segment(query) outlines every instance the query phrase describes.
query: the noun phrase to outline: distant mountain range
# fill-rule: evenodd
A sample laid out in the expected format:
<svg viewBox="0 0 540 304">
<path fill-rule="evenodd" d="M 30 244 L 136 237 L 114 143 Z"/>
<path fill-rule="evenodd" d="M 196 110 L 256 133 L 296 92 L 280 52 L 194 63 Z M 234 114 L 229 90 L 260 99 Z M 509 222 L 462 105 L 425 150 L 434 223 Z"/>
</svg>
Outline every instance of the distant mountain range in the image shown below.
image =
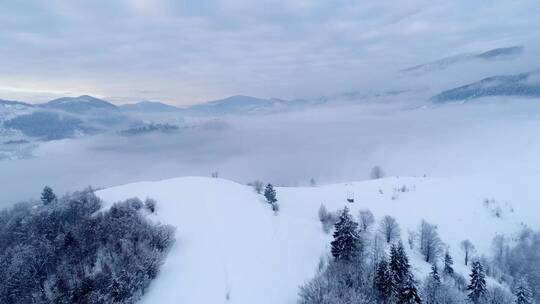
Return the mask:
<svg viewBox="0 0 540 304">
<path fill-rule="evenodd" d="M 13 101 L 0 101 L 0 130 L 11 130 L 10 134 L 21 134 L 16 138 L 10 138 L 10 140 L 25 140 L 29 139 L 46 140 L 60 139 L 90 134 L 94 134 L 131 126 L 141 122 L 120 112 L 116 106 L 104 100 L 86 95 L 76 97 L 64 97 L 41 104 L 31 104 Z"/>
<path fill-rule="evenodd" d="M 419 74 L 437 70 L 442 70 L 452 65 L 478 60 L 484 60 L 511 59 L 521 55 L 525 47 L 521 46 L 513 46 L 511 47 L 507 47 L 492 49 L 484 52 L 463 54 L 447 57 L 427 63 L 418 65 L 402 70 L 405 73 Z"/>
<path fill-rule="evenodd" d="M 479 81 L 469 84 L 448 90 L 442 92 L 431 99 L 434 102 L 448 102 L 464 100 L 490 96 L 508 96 L 531 97 L 535 97 L 540 98 L 540 72 L 530 72 L 528 73 L 524 73 L 512 75 L 502 75 L 485 78 Z"/>
<path fill-rule="evenodd" d="M 119 106 L 120 110 L 126 112 L 152 113 L 175 112 L 187 116 L 211 116 L 234 115 L 257 114 L 271 113 L 274 112 L 288 110 L 309 104 L 310 102 L 303 100 L 294 100 L 266 99 L 241 95 L 237 95 L 221 99 L 199 104 L 183 108 L 180 108 L 159 102 L 144 101 L 138 103 Z"/>
<path fill-rule="evenodd" d="M 157 101 L 143 101 L 136 103 L 117 106 L 105 100 L 86 95 L 76 97 L 63 97 L 40 104 L 29 104 L 24 102 L 0 100 L 0 131 L 6 135 L 8 130 L 12 134 L 22 134 L 23 137 L 8 138 L 15 141 L 32 139 L 43 140 L 49 140 L 66 138 L 88 134 L 95 134 L 105 132 L 122 132 L 122 130 L 137 130 L 141 128 L 146 128 L 149 123 L 168 124 L 173 116 L 173 122 L 180 123 L 184 116 L 212 117 L 227 115 L 237 115 L 269 113 L 302 107 L 310 103 L 306 101 L 288 101 L 277 99 L 265 99 L 247 96 L 234 96 L 223 99 L 184 108 L 180 108 Z"/>
</svg>

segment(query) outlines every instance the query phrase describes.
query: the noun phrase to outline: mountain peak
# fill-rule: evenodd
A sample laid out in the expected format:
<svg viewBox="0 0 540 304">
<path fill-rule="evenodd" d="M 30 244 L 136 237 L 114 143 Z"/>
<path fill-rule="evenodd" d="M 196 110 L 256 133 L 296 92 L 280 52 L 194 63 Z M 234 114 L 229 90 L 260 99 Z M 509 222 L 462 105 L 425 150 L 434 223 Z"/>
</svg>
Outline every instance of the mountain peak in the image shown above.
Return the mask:
<svg viewBox="0 0 540 304">
<path fill-rule="evenodd" d="M 63 97 L 55 99 L 41 105 L 41 107 L 61 110 L 69 112 L 82 113 L 94 110 L 117 110 L 117 107 L 109 102 L 89 95 L 82 95 L 77 97 Z"/>
</svg>

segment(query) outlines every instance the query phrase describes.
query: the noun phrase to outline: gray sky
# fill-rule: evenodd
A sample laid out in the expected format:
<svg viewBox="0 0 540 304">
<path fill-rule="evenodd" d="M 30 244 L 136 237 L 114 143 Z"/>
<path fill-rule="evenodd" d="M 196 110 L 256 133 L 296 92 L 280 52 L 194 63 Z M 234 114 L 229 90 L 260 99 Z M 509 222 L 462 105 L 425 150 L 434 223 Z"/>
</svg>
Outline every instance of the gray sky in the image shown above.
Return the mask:
<svg viewBox="0 0 540 304">
<path fill-rule="evenodd" d="M 0 98 L 38 102 L 64 95 L 90 94 L 120 103 L 149 99 L 184 105 L 237 94 L 265 97 L 304 98 L 333 94 L 344 91 L 382 86 L 399 69 L 454 54 L 512 45 L 527 45 L 538 40 L 540 24 L 540 3 L 536 0 L 505 1 L 373 0 L 360 1 L 344 0 L 268 0 L 192 1 L 150 0 L 118 1 L 0 0 Z"/>
</svg>

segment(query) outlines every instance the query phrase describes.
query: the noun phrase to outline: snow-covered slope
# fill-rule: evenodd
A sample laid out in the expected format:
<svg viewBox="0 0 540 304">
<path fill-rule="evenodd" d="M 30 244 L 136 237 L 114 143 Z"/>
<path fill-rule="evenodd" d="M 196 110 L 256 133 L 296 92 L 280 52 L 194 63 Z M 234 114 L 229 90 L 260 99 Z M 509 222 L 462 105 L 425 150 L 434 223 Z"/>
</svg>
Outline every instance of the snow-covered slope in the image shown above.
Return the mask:
<svg viewBox="0 0 540 304">
<path fill-rule="evenodd" d="M 102 190 L 97 194 L 109 203 L 134 196 L 142 198 L 151 197 L 158 201 L 157 220 L 177 226 L 177 241 L 159 275 L 142 302 L 151 303 L 295 303 L 299 284 L 313 276 L 320 256 L 327 254 L 331 236 L 323 233 L 317 215 L 319 206 L 324 203 L 329 210 L 338 210 L 347 204 L 355 216 L 361 208 L 369 208 L 378 219 L 387 214 L 395 216 L 401 225 L 404 241 L 408 230 L 416 229 L 421 219 L 437 224 L 442 238 L 449 246 L 455 259 L 457 271 L 466 274 L 469 270 L 464 266 L 458 244 L 464 239 L 470 239 L 481 253 L 489 253 L 492 237 L 499 233 L 511 234 L 527 223 L 535 228 L 540 226 L 537 215 L 540 208 L 531 195 L 535 185 L 522 185 L 518 193 L 500 183 L 490 183 L 484 180 L 415 178 L 388 178 L 370 181 L 314 187 L 281 187 L 276 189 L 281 209 L 278 215 L 274 215 L 261 195 L 256 194 L 250 187 L 225 180 L 196 177 L 186 177 L 153 182 L 141 182 Z M 417 274 L 426 273 L 429 268 L 415 252 L 409 252 Z M 352 192 L 356 203 L 348 204 L 346 199 Z M 487 197 L 491 202 L 485 203 Z"/>
</svg>

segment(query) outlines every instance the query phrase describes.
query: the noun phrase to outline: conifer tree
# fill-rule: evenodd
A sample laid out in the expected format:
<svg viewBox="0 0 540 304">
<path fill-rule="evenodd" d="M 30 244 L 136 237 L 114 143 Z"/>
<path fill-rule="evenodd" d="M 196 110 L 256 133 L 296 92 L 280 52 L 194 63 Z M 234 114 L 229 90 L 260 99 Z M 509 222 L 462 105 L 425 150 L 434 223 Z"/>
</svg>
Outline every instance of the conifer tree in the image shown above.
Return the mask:
<svg viewBox="0 0 540 304">
<path fill-rule="evenodd" d="M 51 187 L 47 186 L 45 186 L 42 192 L 41 196 L 41 200 L 45 206 L 52 202 L 56 200 L 56 196 L 53 191 Z"/>
<path fill-rule="evenodd" d="M 440 284 L 441 282 L 441 280 L 439 275 L 437 266 L 434 264 L 432 264 L 431 270 L 430 277 L 436 284 Z"/>
<path fill-rule="evenodd" d="M 514 292 L 515 298 L 515 303 L 518 304 L 533 304 L 534 302 L 531 290 L 527 281 L 525 278 L 522 278 L 517 282 L 516 287 Z"/>
<path fill-rule="evenodd" d="M 345 207 L 341 214 L 339 219 L 335 226 L 335 230 L 333 235 L 334 239 L 331 243 L 331 252 L 336 260 L 340 260 L 351 261 L 360 248 L 359 249 L 359 245 L 360 238 L 358 232 L 358 225 L 352 218 L 347 207 Z"/>
<path fill-rule="evenodd" d="M 425 304 L 439 304 L 440 302 L 441 284 L 441 280 L 439 275 L 437 265 L 433 264 L 431 269 L 432 269 L 426 282 L 424 293 Z"/>
<path fill-rule="evenodd" d="M 418 291 L 416 287 L 416 283 L 413 278 L 411 274 L 409 274 L 406 279 L 406 280 L 399 293 L 397 303 L 400 304 L 421 304 L 422 302 L 420 296 L 418 295 Z"/>
<path fill-rule="evenodd" d="M 394 296 L 397 300 L 397 304 L 421 303 L 421 300 L 418 294 L 418 291 L 416 287 L 416 283 L 410 270 L 410 265 L 402 243 L 400 242 L 396 245 L 392 245 L 391 250 L 390 267 L 392 275 L 394 288 Z"/>
<path fill-rule="evenodd" d="M 410 266 L 408 262 L 408 259 L 404 252 L 403 246 L 400 241 L 397 245 L 393 244 L 390 251 L 390 267 L 392 274 L 395 287 L 400 288 L 403 283 L 408 272 Z"/>
<path fill-rule="evenodd" d="M 378 263 L 377 269 L 375 274 L 374 283 L 375 288 L 379 301 L 385 304 L 389 302 L 394 289 L 393 285 L 392 274 L 389 268 L 388 262 L 384 259 Z"/>
<path fill-rule="evenodd" d="M 471 281 L 467 288 L 469 292 L 468 297 L 471 302 L 475 304 L 481 303 L 485 297 L 487 292 L 485 276 L 482 264 L 479 261 L 475 261 L 472 266 L 472 271 L 470 275 Z"/>
<path fill-rule="evenodd" d="M 276 192 L 272 184 L 268 184 L 265 188 L 264 195 L 268 203 L 273 205 L 273 204 L 277 202 L 276 193 Z"/>
<path fill-rule="evenodd" d="M 454 273 L 453 264 L 453 260 L 449 252 L 446 252 L 445 255 L 444 259 L 444 263 L 443 274 L 445 275 L 452 276 Z"/>
</svg>

